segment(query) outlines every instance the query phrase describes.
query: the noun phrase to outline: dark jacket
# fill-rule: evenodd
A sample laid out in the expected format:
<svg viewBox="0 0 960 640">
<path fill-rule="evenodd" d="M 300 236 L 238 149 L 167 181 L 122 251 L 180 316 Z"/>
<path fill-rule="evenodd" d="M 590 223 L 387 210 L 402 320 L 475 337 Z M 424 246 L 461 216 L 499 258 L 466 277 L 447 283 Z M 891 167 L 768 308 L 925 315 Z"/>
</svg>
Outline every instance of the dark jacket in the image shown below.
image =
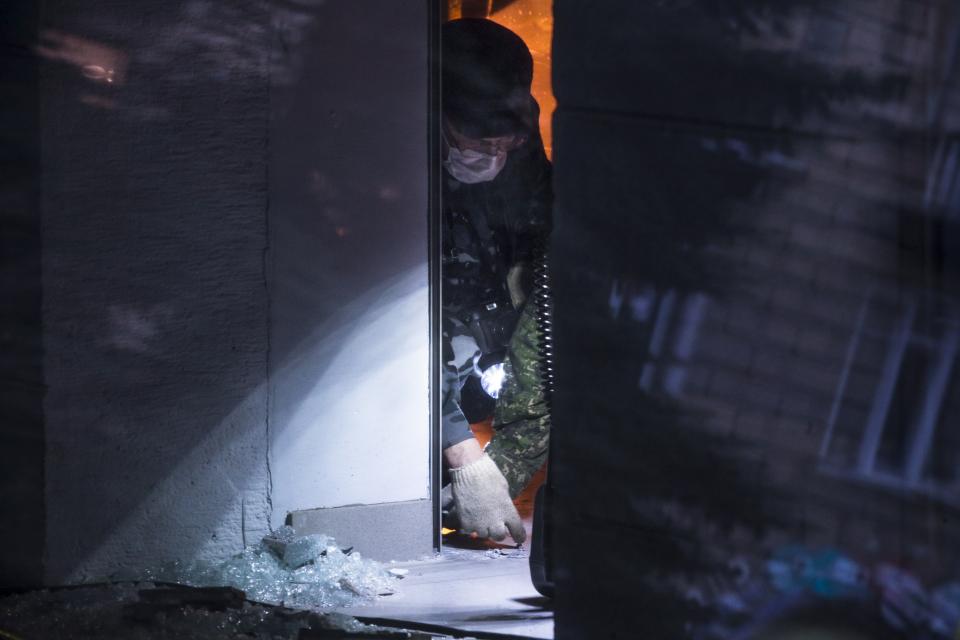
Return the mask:
<svg viewBox="0 0 960 640">
<path fill-rule="evenodd" d="M 546 156 L 539 132 L 533 131 L 524 146 L 509 153 L 504 167 L 493 181 L 474 184 L 461 183 L 443 170 L 443 292 L 444 312 L 456 316 L 492 302 L 508 304 L 510 300 L 506 274 L 514 264 L 531 261 L 536 238 L 547 236 L 550 230 L 552 198 L 551 165 Z"/>
</svg>

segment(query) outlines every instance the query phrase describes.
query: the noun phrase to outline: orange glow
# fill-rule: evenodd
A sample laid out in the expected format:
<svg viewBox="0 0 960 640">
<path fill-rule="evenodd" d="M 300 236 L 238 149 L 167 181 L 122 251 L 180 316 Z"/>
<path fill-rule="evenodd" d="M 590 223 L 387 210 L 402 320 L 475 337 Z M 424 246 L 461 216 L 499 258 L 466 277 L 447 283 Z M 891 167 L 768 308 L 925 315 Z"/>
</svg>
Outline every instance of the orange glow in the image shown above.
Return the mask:
<svg viewBox="0 0 960 640">
<path fill-rule="evenodd" d="M 522 38 L 530 49 L 533 58 L 534 72 L 531 92 L 539 104 L 541 109 L 539 124 L 547 156 L 552 157 L 552 134 L 551 121 L 556 102 L 552 91 L 551 74 L 551 49 L 553 26 L 552 0 L 516 0 L 515 2 L 489 16 L 490 19 L 512 30 Z"/>
<path fill-rule="evenodd" d="M 493 436 L 492 417 L 482 422 L 471 424 L 470 427 L 474 435 L 480 443 L 481 447 L 485 447 L 489 443 Z"/>
</svg>

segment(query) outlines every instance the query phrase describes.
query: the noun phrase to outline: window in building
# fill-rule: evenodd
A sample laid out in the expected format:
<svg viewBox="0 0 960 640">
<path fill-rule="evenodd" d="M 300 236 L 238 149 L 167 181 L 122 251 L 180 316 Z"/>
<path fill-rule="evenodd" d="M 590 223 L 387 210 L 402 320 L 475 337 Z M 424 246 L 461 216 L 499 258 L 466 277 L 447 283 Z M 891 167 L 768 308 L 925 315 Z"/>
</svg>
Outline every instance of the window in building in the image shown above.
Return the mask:
<svg viewBox="0 0 960 640">
<path fill-rule="evenodd" d="M 957 360 L 960 343 L 960 316 L 956 303 L 943 298 L 915 297 L 899 301 L 890 301 L 878 296 L 867 296 L 850 344 L 820 452 L 826 470 L 853 475 L 892 486 L 957 497 L 960 481 L 960 370 Z"/>
<path fill-rule="evenodd" d="M 708 297 L 702 293 L 681 293 L 674 290 L 658 291 L 653 286 L 627 296 L 616 283 L 612 288 L 608 302 L 611 313 L 615 316 L 625 313 L 642 328 L 640 339 L 645 342 L 647 356 L 639 375 L 638 387 L 649 393 L 663 393 L 672 397 L 682 396 L 687 381 L 689 367 L 708 304 Z"/>
</svg>

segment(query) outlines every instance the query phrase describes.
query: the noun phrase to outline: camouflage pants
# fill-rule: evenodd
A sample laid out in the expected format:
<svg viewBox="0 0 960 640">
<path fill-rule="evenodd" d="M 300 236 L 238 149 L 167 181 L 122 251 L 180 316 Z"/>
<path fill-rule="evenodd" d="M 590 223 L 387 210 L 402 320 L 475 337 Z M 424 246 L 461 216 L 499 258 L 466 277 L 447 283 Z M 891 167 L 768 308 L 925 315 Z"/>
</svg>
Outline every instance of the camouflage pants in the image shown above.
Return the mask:
<svg viewBox="0 0 960 640">
<path fill-rule="evenodd" d="M 528 299 L 509 344 L 505 366 L 505 381 L 496 405 L 493 423 L 494 435 L 486 450 L 508 481 L 511 497 L 516 497 L 526 486 L 534 474 L 547 460 L 550 429 L 550 418 L 541 382 L 539 355 L 539 337 L 533 301 Z"/>
<path fill-rule="evenodd" d="M 550 420 L 541 384 L 538 351 L 538 331 L 532 301 L 525 305 L 507 349 L 504 383 L 497 401 L 493 418 L 494 435 L 486 451 L 507 479 L 511 496 L 515 497 L 526 487 L 534 473 L 546 462 L 549 440 Z M 468 424 L 459 407 L 459 391 L 468 376 L 477 374 L 472 361 L 479 352 L 471 338 L 464 327 L 449 323 L 445 327 L 443 409 L 444 445 L 464 439 L 458 436 Z"/>
</svg>

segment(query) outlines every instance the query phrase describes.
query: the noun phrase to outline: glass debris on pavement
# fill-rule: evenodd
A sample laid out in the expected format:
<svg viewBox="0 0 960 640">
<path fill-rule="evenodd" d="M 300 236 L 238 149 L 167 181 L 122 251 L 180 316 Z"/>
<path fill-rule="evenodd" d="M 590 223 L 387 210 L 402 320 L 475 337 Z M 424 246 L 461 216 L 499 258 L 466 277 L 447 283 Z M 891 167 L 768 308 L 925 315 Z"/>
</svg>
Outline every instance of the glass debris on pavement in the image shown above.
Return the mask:
<svg viewBox="0 0 960 640">
<path fill-rule="evenodd" d="M 171 563 L 144 576 L 151 581 L 171 582 L 194 586 L 227 586 L 242 590 L 251 600 L 300 608 L 317 608 L 350 605 L 394 592 L 398 576 L 391 574 L 383 564 L 374 560 L 363 558 L 360 553 L 338 547 L 332 537 L 320 534 L 298 535 L 291 526 L 284 526 L 264 538 L 258 545 L 247 548 L 240 553 L 220 562 Z"/>
</svg>

